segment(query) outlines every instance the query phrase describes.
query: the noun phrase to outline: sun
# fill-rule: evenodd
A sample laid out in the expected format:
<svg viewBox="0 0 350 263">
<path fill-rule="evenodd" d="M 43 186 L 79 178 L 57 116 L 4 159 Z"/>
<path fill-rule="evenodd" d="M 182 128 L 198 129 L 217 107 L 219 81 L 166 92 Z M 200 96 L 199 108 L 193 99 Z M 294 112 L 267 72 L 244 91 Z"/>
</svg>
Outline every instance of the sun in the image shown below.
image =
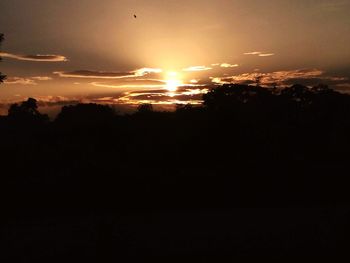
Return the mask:
<svg viewBox="0 0 350 263">
<path fill-rule="evenodd" d="M 166 83 L 166 89 L 169 91 L 177 91 L 178 87 L 182 85 L 182 81 L 178 80 L 171 79 L 173 80 L 167 80 Z"/>
<path fill-rule="evenodd" d="M 173 92 L 177 91 L 178 88 L 183 84 L 182 80 L 179 79 L 177 72 L 169 72 L 168 71 L 167 76 L 165 83 L 166 81 L 166 86 L 165 86 L 168 91 Z"/>
</svg>

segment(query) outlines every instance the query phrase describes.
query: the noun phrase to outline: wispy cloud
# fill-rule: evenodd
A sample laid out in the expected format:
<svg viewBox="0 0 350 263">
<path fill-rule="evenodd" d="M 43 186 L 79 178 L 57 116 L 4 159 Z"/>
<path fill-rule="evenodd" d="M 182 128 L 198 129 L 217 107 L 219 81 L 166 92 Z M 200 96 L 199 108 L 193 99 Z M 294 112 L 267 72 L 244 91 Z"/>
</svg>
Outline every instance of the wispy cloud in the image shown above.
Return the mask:
<svg viewBox="0 0 350 263">
<path fill-rule="evenodd" d="M 339 77 L 331 76 L 327 75 L 324 71 L 317 69 L 297 69 L 299 70 L 279 71 L 268 73 L 261 73 L 257 72 L 240 74 L 239 75 L 224 77 L 211 77 L 213 83 L 222 84 L 234 83 L 247 84 L 251 84 L 259 82 L 262 85 L 276 85 L 285 86 L 298 83 L 308 85 L 313 85 L 321 83 L 325 83 L 329 85 L 343 83 L 348 81 L 348 79 L 343 77 Z"/>
<path fill-rule="evenodd" d="M 239 66 L 238 64 L 222 63 L 214 63 L 210 65 L 214 67 L 230 68 L 238 67 Z"/>
<path fill-rule="evenodd" d="M 60 77 L 69 78 L 85 78 L 104 79 L 117 79 L 121 78 L 134 77 L 135 75 L 134 73 L 128 72 L 109 72 L 99 71 L 81 70 L 78 70 L 74 71 L 58 71 L 52 72 Z"/>
<path fill-rule="evenodd" d="M 72 98 L 61 96 L 37 96 L 36 98 L 38 102 L 38 106 L 41 107 L 60 106 L 72 105 L 75 104 L 83 102 L 85 100 L 82 98 Z"/>
<path fill-rule="evenodd" d="M 37 85 L 36 81 L 30 78 L 14 77 L 10 77 L 6 79 L 5 79 L 4 83 L 6 84 L 10 84 L 11 86 L 11 84 L 26 85 Z"/>
<path fill-rule="evenodd" d="M 243 54 L 245 55 L 258 55 L 262 53 L 263 52 L 253 51 L 255 52 L 249 52 Z"/>
<path fill-rule="evenodd" d="M 225 68 L 232 68 L 240 66 L 237 64 L 221 63 L 223 64 L 220 64 L 220 67 Z"/>
<path fill-rule="evenodd" d="M 150 103 L 156 105 L 166 105 L 187 104 L 200 105 L 202 102 L 202 95 L 208 92 L 208 88 L 200 88 L 180 87 L 176 92 L 172 92 L 162 89 L 147 90 L 131 92 L 127 92 L 122 96 L 114 101 L 120 104 L 135 105 L 146 103 Z"/>
<path fill-rule="evenodd" d="M 128 78 L 130 79 L 120 79 L 105 81 L 100 82 L 102 81 L 91 82 L 90 84 L 97 87 L 110 88 L 114 88 L 125 89 L 129 88 L 150 89 L 167 89 L 168 84 L 168 80 L 156 79 L 150 79 L 142 78 L 138 79 L 132 78 Z M 199 80 L 192 79 L 187 82 L 179 82 L 178 88 L 185 87 L 201 87 L 206 85 L 206 83 L 199 83 Z"/>
<path fill-rule="evenodd" d="M 276 55 L 273 53 L 262 53 L 264 54 L 259 54 L 259 57 L 268 57 Z"/>
<path fill-rule="evenodd" d="M 6 79 L 5 79 L 4 83 L 7 84 L 28 85 L 36 85 L 38 84 L 37 81 L 47 81 L 52 79 L 51 77 L 45 76 L 36 76 L 32 77 L 9 77 Z"/>
<path fill-rule="evenodd" d="M 8 53 L 4 52 L 0 52 L 0 57 L 9 58 L 24 61 L 44 62 L 63 62 L 68 60 L 65 56 L 59 55 L 39 55 L 41 54 L 33 55 L 23 55 Z"/>
<path fill-rule="evenodd" d="M 348 82 L 335 85 L 334 88 L 336 90 L 340 92 L 349 93 L 350 93 L 350 81 L 348 81 Z"/>
<path fill-rule="evenodd" d="M 47 76 L 33 76 L 35 77 L 31 77 L 31 79 L 41 81 L 45 81 L 52 80 L 52 78 Z"/>
<path fill-rule="evenodd" d="M 170 91 L 166 89 L 154 87 L 145 89 L 141 86 L 138 90 L 119 93 L 114 92 L 110 93 L 95 94 L 88 96 L 73 97 L 55 96 L 34 96 L 37 100 L 40 112 L 47 113 L 53 118 L 59 111 L 62 106 L 73 105 L 80 103 L 97 103 L 110 105 L 116 109 L 125 112 L 131 111 L 141 104 L 146 103 L 150 103 L 160 110 L 173 110 L 175 106 L 180 104 L 185 105 L 187 104 L 198 105 L 202 104 L 202 95 L 209 91 L 208 87 L 204 86 L 199 87 L 185 86 L 180 87 L 175 91 Z M 5 114 L 12 103 L 16 103 L 27 100 L 27 97 L 21 96 L 21 98 L 15 98 L 7 100 L 0 100 L 0 114 Z"/>
<path fill-rule="evenodd" d="M 97 87 L 112 88 L 162 88 L 166 86 L 166 82 L 162 80 L 148 79 L 127 79 L 125 80 L 118 81 L 100 82 L 95 82 L 89 83 L 92 85 Z"/>
<path fill-rule="evenodd" d="M 153 73 L 157 74 L 162 72 L 162 70 L 161 69 L 153 68 L 142 68 L 133 71 L 125 72 L 115 72 L 97 71 L 85 70 L 69 71 L 63 72 L 65 71 L 60 71 L 52 72 L 55 74 L 61 77 L 70 78 L 103 79 L 119 79 L 136 77 L 140 77 Z"/>
<path fill-rule="evenodd" d="M 142 76 L 152 73 L 161 73 L 162 71 L 162 69 L 156 68 L 140 68 L 142 69 L 138 69 L 132 72 L 137 76 Z"/>
<path fill-rule="evenodd" d="M 266 53 L 258 51 L 252 51 L 254 52 L 248 52 L 243 54 L 246 55 L 253 55 L 261 57 L 268 57 L 276 55 L 273 53 Z"/>
<path fill-rule="evenodd" d="M 211 70 L 212 68 L 204 66 L 190 66 L 192 67 L 184 68 L 183 71 L 191 72 L 202 71 L 204 71 Z"/>
</svg>

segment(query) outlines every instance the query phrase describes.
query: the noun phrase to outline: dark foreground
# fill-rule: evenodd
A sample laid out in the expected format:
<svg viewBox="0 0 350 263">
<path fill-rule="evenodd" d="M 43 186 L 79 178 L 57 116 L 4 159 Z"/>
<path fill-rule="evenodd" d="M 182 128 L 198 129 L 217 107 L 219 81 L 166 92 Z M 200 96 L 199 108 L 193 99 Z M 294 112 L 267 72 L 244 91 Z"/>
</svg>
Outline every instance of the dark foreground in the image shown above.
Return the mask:
<svg viewBox="0 0 350 263">
<path fill-rule="evenodd" d="M 326 259 L 337 261 L 336 252 L 348 228 L 349 210 L 347 181 L 350 151 L 350 98 L 321 86 L 313 89 L 297 86 L 281 91 L 253 87 L 232 85 L 219 88 L 204 97 L 204 106 L 200 108 L 181 107 L 174 113 L 152 112 L 150 105 L 143 105 L 136 114 L 125 116 L 117 115 L 108 107 L 96 105 L 80 105 L 64 108 L 56 120 L 51 122 L 37 111 L 34 99 L 10 108 L 9 115 L 0 119 L 1 150 L 1 237 L 4 244 L 1 255 L 5 262 L 145 262 L 149 260 L 165 262 L 189 261 L 194 262 L 242 262 L 253 258 L 260 260 L 265 257 L 287 261 L 295 258 Z"/>
</svg>

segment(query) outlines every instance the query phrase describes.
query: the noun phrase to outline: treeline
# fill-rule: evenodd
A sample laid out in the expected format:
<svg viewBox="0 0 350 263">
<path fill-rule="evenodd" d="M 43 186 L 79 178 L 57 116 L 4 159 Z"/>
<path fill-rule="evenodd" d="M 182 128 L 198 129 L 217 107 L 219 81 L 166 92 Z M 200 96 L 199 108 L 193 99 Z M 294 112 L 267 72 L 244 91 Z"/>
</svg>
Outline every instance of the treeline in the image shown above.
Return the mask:
<svg viewBox="0 0 350 263">
<path fill-rule="evenodd" d="M 51 189 L 50 193 L 64 189 L 70 193 L 80 190 L 88 196 L 90 191 L 113 195 L 137 190 L 137 195 L 152 196 L 156 193 L 170 195 L 175 204 L 177 199 L 193 198 L 197 194 L 207 200 L 206 191 L 227 196 L 226 200 L 261 201 L 265 199 L 271 201 L 308 202 L 335 202 L 344 193 L 333 187 L 345 173 L 339 171 L 347 169 L 347 161 L 350 155 L 350 97 L 323 86 L 311 88 L 299 85 L 283 89 L 270 89 L 257 86 L 233 85 L 222 85 L 203 96 L 203 107 L 193 107 L 189 105 L 178 106 L 175 112 L 154 112 L 151 105 L 141 105 L 136 113 L 125 115 L 117 114 L 108 106 L 93 104 L 81 104 L 63 107 L 56 119 L 52 121 L 38 111 L 35 99 L 12 105 L 7 116 L 0 119 L 1 155 L 3 175 L 0 180 L 20 191 L 41 191 Z M 180 188 L 184 195 L 177 196 Z"/>
<path fill-rule="evenodd" d="M 8 116 L 0 118 L 1 164 L 2 236 L 5 240 L 4 252 L 0 257 L 15 258 L 17 262 L 61 262 L 66 260 L 92 262 L 104 261 L 143 262 L 172 262 L 196 258 L 203 262 L 215 262 L 221 257 L 237 260 L 258 256 L 282 259 L 291 257 L 334 258 L 336 244 L 347 227 L 349 216 L 347 189 L 350 120 L 350 97 L 322 86 L 311 89 L 300 85 L 281 90 L 239 85 L 223 85 L 203 96 L 204 103 L 202 107 L 179 106 L 175 112 L 154 112 L 151 105 L 141 105 L 135 114 L 127 115 L 116 114 L 110 107 L 96 104 L 82 104 L 63 107 L 61 112 L 53 122 L 38 111 L 34 98 L 10 107 Z"/>
</svg>

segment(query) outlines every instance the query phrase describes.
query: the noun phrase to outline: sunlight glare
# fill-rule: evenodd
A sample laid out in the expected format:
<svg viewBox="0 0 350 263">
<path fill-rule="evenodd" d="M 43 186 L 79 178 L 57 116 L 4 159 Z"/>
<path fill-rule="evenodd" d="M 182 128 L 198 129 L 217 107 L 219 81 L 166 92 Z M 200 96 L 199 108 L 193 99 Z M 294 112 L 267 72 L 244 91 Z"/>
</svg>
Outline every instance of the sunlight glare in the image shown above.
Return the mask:
<svg viewBox="0 0 350 263">
<path fill-rule="evenodd" d="M 183 83 L 178 77 L 178 76 L 177 72 L 168 72 L 167 74 L 166 85 L 166 89 L 171 92 L 173 92 L 177 91 L 178 87 L 179 87 L 184 84 Z"/>
</svg>

